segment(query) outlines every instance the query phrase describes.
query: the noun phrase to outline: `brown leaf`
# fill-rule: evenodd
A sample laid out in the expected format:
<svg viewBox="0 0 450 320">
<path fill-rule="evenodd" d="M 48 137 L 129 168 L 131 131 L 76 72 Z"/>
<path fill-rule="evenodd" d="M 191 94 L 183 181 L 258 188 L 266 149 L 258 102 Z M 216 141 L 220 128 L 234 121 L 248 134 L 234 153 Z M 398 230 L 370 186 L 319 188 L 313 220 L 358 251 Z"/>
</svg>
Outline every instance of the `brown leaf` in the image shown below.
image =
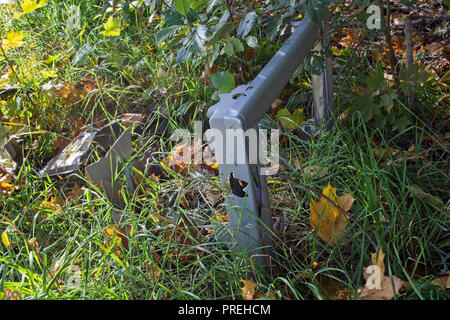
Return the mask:
<svg viewBox="0 0 450 320">
<path fill-rule="evenodd" d="M 343 209 L 343 210 L 348 211 L 350 210 L 355 200 L 350 193 L 348 193 L 343 195 L 338 199 L 339 206 Z"/>
<path fill-rule="evenodd" d="M 381 286 L 380 289 L 371 289 L 364 287 L 359 289 L 358 298 L 360 300 L 392 300 L 394 297 L 394 291 L 391 282 L 390 278 L 386 276 L 382 276 Z M 400 279 L 394 276 L 392 278 L 395 289 L 395 294 L 398 295 L 400 290 L 405 283 Z"/>
<path fill-rule="evenodd" d="M 390 278 L 384 275 L 385 268 L 384 259 L 385 255 L 381 247 L 376 253 L 371 253 L 371 260 L 373 273 L 369 273 L 367 268 L 364 269 L 364 277 L 366 281 L 366 285 L 358 290 L 358 299 L 363 300 L 390 300 L 394 298 L 394 288 L 395 290 L 395 295 L 399 295 L 399 292 L 405 283 L 400 279 L 395 276 L 392 277 L 392 280 L 394 287 L 392 286 Z M 376 284 L 378 280 L 379 280 L 379 288 L 376 288 Z M 377 271 L 374 267 L 380 268 Z M 381 279 L 376 279 L 377 275 Z"/>
<path fill-rule="evenodd" d="M 56 138 L 55 138 L 52 143 L 54 151 L 55 150 L 57 154 L 58 153 L 66 147 L 69 141 L 65 138 L 61 136 Z"/>
<path fill-rule="evenodd" d="M 449 276 L 445 276 L 437 277 L 430 283 L 440 286 L 444 289 L 450 289 L 450 274 Z"/>
<path fill-rule="evenodd" d="M 77 183 L 75 183 L 74 187 L 72 189 L 68 194 L 68 198 L 71 199 L 76 198 L 83 195 L 83 190 L 79 187 Z"/>
<path fill-rule="evenodd" d="M 39 254 L 40 250 L 40 248 L 37 240 L 35 237 L 31 239 L 30 238 L 29 243 L 32 247 L 33 251 L 35 251 L 36 254 Z"/>
</svg>

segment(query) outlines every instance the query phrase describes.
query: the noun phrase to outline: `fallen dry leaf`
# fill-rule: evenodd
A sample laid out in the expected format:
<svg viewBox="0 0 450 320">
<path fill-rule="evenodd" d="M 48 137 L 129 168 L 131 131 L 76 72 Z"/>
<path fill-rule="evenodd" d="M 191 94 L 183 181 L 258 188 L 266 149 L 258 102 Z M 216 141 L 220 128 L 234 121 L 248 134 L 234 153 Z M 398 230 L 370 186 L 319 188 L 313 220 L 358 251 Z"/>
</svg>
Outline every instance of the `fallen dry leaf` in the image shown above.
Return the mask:
<svg viewBox="0 0 450 320">
<path fill-rule="evenodd" d="M 2 235 L 1 236 L 2 243 L 6 246 L 5 247 L 9 248 L 11 244 L 6 231 L 3 231 Z"/>
<path fill-rule="evenodd" d="M 312 199 L 310 205 L 310 215 L 309 219 L 312 225 L 313 229 L 317 230 L 319 238 L 320 238 L 325 242 L 332 246 L 339 240 L 342 238 L 347 222 L 347 217 L 341 213 L 328 202 L 325 198 L 321 197 L 319 203 Z M 330 183 L 324 190 L 323 188 L 323 194 L 332 200 L 336 204 L 346 211 L 350 210 L 352 205 L 355 200 L 350 194 L 345 194 L 338 198 L 336 194 L 336 188 L 332 187 Z"/>
<path fill-rule="evenodd" d="M 394 297 L 394 291 L 389 277 L 383 275 L 382 278 L 381 285 L 381 289 L 370 289 L 366 287 L 361 288 L 358 293 L 358 300 L 392 300 Z M 395 294 L 398 295 L 400 290 L 405 283 L 400 279 L 393 275 L 392 279 L 395 289 Z"/>
<path fill-rule="evenodd" d="M 83 195 L 83 190 L 75 183 L 74 187 L 72 189 L 68 194 L 68 198 L 71 199 L 73 199 Z"/>
<path fill-rule="evenodd" d="M 361 300 L 390 300 L 394 298 L 394 291 L 396 296 L 405 283 L 405 282 L 395 276 L 392 276 L 392 284 L 390 278 L 384 275 L 385 268 L 384 259 L 385 255 L 381 247 L 376 253 L 371 253 L 371 261 L 372 265 L 364 269 L 364 279 L 367 281 L 364 287 L 359 288 L 357 298 Z M 377 279 L 376 277 L 381 277 Z M 379 283 L 377 285 L 378 279 Z"/>
<path fill-rule="evenodd" d="M 0 190 L 2 194 L 7 195 L 8 195 L 15 191 L 19 189 L 19 187 L 14 185 L 10 183 L 5 181 L 1 181 L 0 184 Z"/>
<path fill-rule="evenodd" d="M 255 283 L 251 280 L 245 280 L 241 279 L 244 285 L 241 289 L 244 301 L 245 300 L 252 300 L 255 298 L 256 294 L 256 290 L 257 284 Z"/>
<path fill-rule="evenodd" d="M 437 277 L 430 283 L 440 286 L 444 289 L 450 289 L 450 274 L 449 276 L 445 276 Z"/>
<path fill-rule="evenodd" d="M 20 300 L 20 296 L 18 291 L 14 291 L 10 289 L 5 289 L 4 291 L 4 295 L 3 300 Z"/>
<path fill-rule="evenodd" d="M 195 170 L 206 169 L 214 174 L 218 173 L 218 165 L 214 158 L 214 153 L 212 153 L 208 146 L 201 145 L 201 142 L 195 142 L 190 145 L 188 144 L 180 144 L 174 147 L 170 155 L 166 157 L 165 162 L 168 167 L 172 169 L 176 172 L 180 174 L 184 175 L 190 170 Z M 201 160 L 195 157 L 201 154 Z M 199 146 L 199 151 L 198 149 L 197 145 Z M 200 162 L 202 163 L 195 163 Z"/>
</svg>

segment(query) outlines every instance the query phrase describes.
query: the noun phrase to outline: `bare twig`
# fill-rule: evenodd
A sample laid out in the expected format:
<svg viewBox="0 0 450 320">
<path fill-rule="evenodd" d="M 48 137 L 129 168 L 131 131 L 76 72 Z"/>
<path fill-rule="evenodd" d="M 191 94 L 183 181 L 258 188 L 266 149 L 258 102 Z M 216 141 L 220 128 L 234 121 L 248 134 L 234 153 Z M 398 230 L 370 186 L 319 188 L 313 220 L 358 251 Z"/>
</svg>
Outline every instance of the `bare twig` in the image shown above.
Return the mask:
<svg viewBox="0 0 450 320">
<path fill-rule="evenodd" d="M 413 46 L 412 39 L 411 20 L 409 16 L 405 18 L 405 29 L 406 51 L 406 68 L 410 67 L 413 63 Z M 412 111 L 414 108 L 414 93 L 411 89 L 408 93 L 407 102 L 408 106 Z"/>
<path fill-rule="evenodd" d="M 386 42 L 388 46 L 389 52 L 389 56 L 392 74 L 393 74 L 394 80 L 396 87 L 398 87 L 399 83 L 398 76 L 399 72 L 399 68 L 398 61 L 395 55 L 395 52 L 393 48 L 391 33 L 390 16 L 390 1 L 387 1 L 387 5 L 385 21 L 386 28 L 384 32 L 386 38 Z"/>
</svg>

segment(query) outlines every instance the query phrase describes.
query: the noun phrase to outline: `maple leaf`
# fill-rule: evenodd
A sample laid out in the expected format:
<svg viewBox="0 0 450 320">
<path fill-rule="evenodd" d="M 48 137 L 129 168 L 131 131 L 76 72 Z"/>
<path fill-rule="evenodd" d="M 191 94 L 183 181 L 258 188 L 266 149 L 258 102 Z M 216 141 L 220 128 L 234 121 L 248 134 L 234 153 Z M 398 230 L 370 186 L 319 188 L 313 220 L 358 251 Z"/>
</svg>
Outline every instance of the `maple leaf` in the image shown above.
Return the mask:
<svg viewBox="0 0 450 320">
<path fill-rule="evenodd" d="M 313 229 L 317 230 L 319 238 L 320 238 L 331 246 L 333 246 L 342 236 L 345 230 L 347 223 L 347 217 L 341 213 L 328 202 L 325 198 L 321 197 L 319 203 L 312 199 L 310 205 L 310 215 L 309 219 L 312 225 Z M 345 194 L 338 198 L 336 192 L 336 188 L 332 187 L 330 182 L 327 187 L 323 189 L 323 194 L 329 198 L 336 204 L 346 211 L 350 209 L 355 200 L 350 193 Z"/>
<path fill-rule="evenodd" d="M 32 12 L 46 5 L 47 1 L 48 0 L 42 0 L 38 2 L 34 0 L 24 0 L 23 4 L 21 6 L 24 14 L 27 14 Z"/>
<path fill-rule="evenodd" d="M 391 282 L 390 278 L 387 276 L 383 276 L 380 289 L 372 289 L 365 287 L 361 288 L 358 294 L 358 299 L 369 300 L 392 300 L 394 297 L 394 291 Z M 401 288 L 405 283 L 400 279 L 393 275 L 392 280 L 395 290 L 395 294 L 398 295 Z"/>
<path fill-rule="evenodd" d="M 394 298 L 394 290 L 396 295 L 399 295 L 399 291 L 404 286 L 405 282 L 395 276 L 392 276 L 392 283 L 390 277 L 384 275 L 385 268 L 384 259 L 385 255 L 381 247 L 376 253 L 371 253 L 371 261 L 372 265 L 364 269 L 364 273 L 363 275 L 366 282 L 364 287 L 359 288 L 358 293 L 358 299 L 369 300 L 390 300 Z"/>
<path fill-rule="evenodd" d="M 120 35 L 121 31 L 120 26 L 120 22 L 119 18 L 114 18 L 111 16 L 110 16 L 107 21 L 107 22 L 103 24 L 103 26 L 105 30 L 100 32 L 105 36 L 112 37 L 112 36 L 116 36 Z"/>
<path fill-rule="evenodd" d="M 244 285 L 241 289 L 244 300 L 252 300 L 254 299 L 256 294 L 256 290 L 257 284 L 250 280 L 245 280 L 241 279 Z"/>
</svg>

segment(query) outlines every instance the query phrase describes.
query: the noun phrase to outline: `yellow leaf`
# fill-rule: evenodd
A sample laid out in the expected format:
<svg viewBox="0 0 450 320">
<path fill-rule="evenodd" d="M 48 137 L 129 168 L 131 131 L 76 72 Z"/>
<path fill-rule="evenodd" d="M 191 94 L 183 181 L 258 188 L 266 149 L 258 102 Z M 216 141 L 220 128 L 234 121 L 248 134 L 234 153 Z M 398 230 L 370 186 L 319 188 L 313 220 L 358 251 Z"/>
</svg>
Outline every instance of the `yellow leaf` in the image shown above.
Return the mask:
<svg viewBox="0 0 450 320">
<path fill-rule="evenodd" d="M 309 219 L 312 225 L 313 229 L 317 230 L 318 236 L 320 238 L 331 246 L 333 246 L 336 242 L 342 238 L 347 224 L 347 217 L 330 204 L 325 198 L 321 197 L 319 203 L 312 199 L 310 205 L 310 215 Z M 336 188 L 332 187 L 330 183 L 326 188 L 324 188 L 322 193 L 340 207 L 347 211 L 350 209 L 355 199 L 350 194 L 346 194 L 338 198 L 336 192 Z"/>
<path fill-rule="evenodd" d="M 39 8 L 44 7 L 47 2 L 47 0 L 40 0 L 39 3 L 37 1 L 33 0 L 24 0 L 23 4 L 21 6 L 24 14 L 27 14 L 32 12 Z"/>
<path fill-rule="evenodd" d="M 241 288 L 242 293 L 244 300 L 253 300 L 255 296 L 256 292 L 256 288 L 257 284 L 250 280 L 245 280 L 241 279 L 241 280 L 244 284 L 244 287 Z"/>
<path fill-rule="evenodd" d="M 2 243 L 8 248 L 9 248 L 11 244 L 10 242 L 6 231 L 5 230 L 2 234 L 1 239 L 2 239 Z"/>
<path fill-rule="evenodd" d="M 332 54 L 336 56 L 340 56 L 341 55 L 341 51 L 338 47 L 334 46 L 332 46 L 331 49 Z"/>
<path fill-rule="evenodd" d="M 12 31 L 8 31 L 7 33 L 6 31 L 6 40 L 5 38 L 2 42 L 2 46 L 6 49 L 8 49 L 10 47 L 18 47 L 23 44 L 23 39 L 24 35 L 23 31 L 16 32 Z"/>
<path fill-rule="evenodd" d="M 116 36 L 120 35 L 121 30 L 120 27 L 120 22 L 119 18 L 114 18 L 111 16 L 110 16 L 107 21 L 107 22 L 103 24 L 103 26 L 105 30 L 100 32 L 105 36 Z"/>
</svg>

